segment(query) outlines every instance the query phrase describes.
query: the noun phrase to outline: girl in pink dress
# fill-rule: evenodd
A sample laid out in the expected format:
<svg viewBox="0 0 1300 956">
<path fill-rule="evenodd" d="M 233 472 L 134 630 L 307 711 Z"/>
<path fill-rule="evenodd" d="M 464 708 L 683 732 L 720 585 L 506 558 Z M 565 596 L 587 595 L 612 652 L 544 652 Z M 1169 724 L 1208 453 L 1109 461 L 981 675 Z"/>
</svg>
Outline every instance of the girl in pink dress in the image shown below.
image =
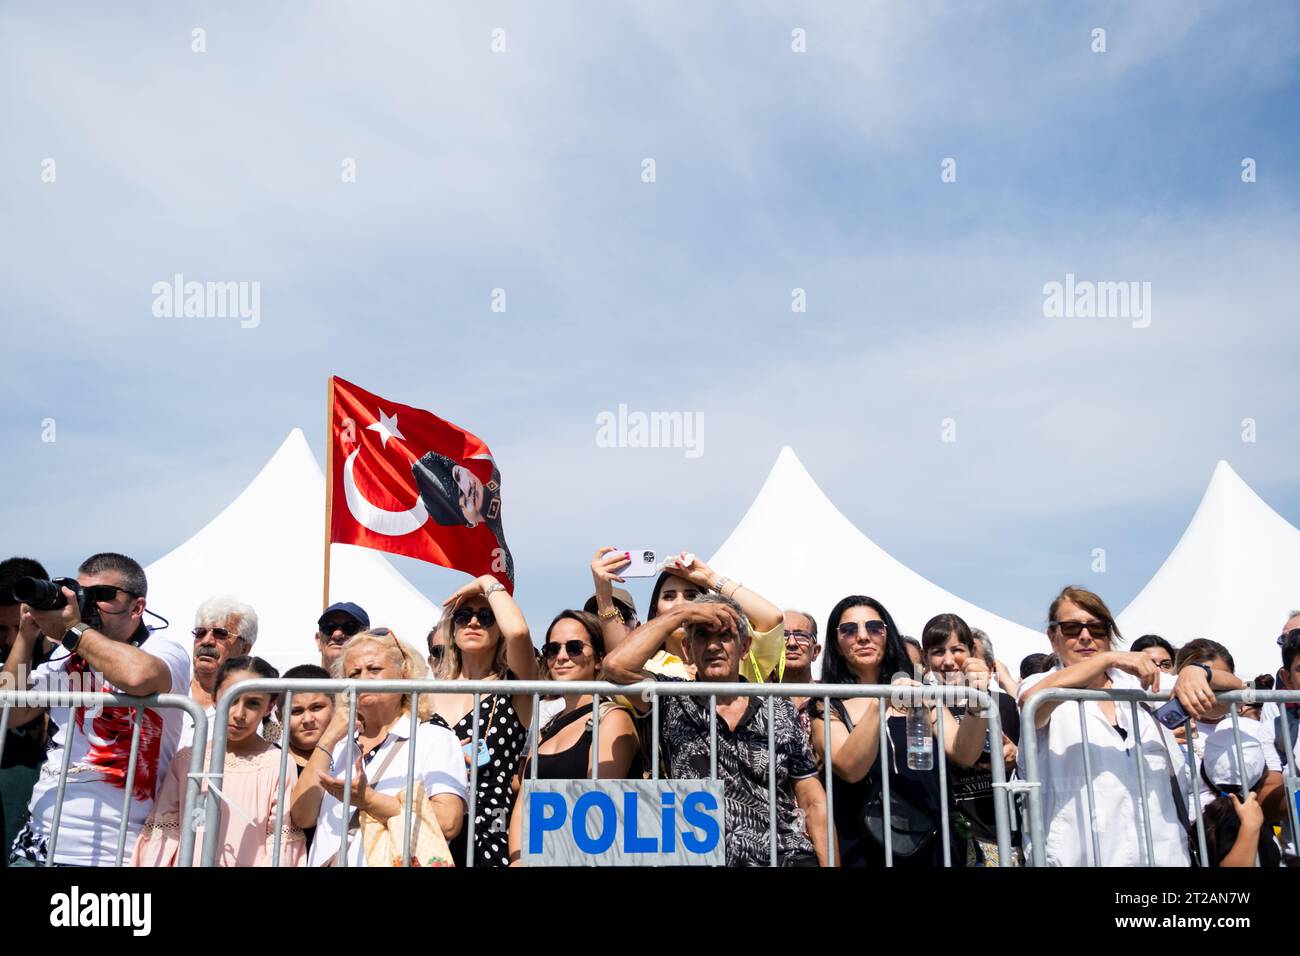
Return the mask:
<svg viewBox="0 0 1300 956">
<path fill-rule="evenodd" d="M 279 793 L 281 750 L 258 735 L 262 720 L 270 716 L 277 694 L 260 692 L 242 694 L 229 709 L 224 776 L 220 787 L 222 795 L 218 867 L 271 866 L 273 859 L 277 797 Z M 177 751 L 163 782 L 153 810 L 145 824 L 131 860 L 134 866 L 176 866 L 180 843 L 180 811 L 183 804 L 191 752 L 189 747 Z M 278 672 L 264 660 L 252 656 L 225 660 L 217 674 L 214 699 L 219 699 L 228 686 L 242 680 L 279 677 Z M 283 814 L 280 856 L 280 866 L 305 866 L 306 848 L 303 831 L 292 825 L 287 805 Z M 294 760 L 287 761 L 285 795 L 291 794 L 298 774 Z M 195 838 L 193 866 L 199 865 L 204 834 L 201 828 Z"/>
</svg>

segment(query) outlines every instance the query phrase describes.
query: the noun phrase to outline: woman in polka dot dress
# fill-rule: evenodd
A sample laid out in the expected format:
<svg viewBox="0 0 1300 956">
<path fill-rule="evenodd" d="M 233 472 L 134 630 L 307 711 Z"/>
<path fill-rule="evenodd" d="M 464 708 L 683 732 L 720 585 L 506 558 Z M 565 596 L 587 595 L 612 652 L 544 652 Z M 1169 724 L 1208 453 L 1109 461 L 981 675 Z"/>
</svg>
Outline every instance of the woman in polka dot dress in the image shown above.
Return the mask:
<svg viewBox="0 0 1300 956">
<path fill-rule="evenodd" d="M 479 704 L 480 744 L 476 756 L 469 753 L 473 727 L 473 694 L 434 694 L 435 720 L 453 729 L 466 749 L 467 774 L 477 765 L 477 794 L 474 829 L 474 866 L 508 866 L 508 817 L 514 801 L 510 783 L 525 747 L 532 716 L 532 695 L 483 694 Z M 445 602 L 444 616 L 429 644 L 446 648 L 435 677 L 462 680 L 537 680 L 539 675 L 536 656 L 525 618 L 505 587 L 488 574 L 465 586 Z M 466 866 L 469 825 L 450 845 L 457 866 Z"/>
</svg>

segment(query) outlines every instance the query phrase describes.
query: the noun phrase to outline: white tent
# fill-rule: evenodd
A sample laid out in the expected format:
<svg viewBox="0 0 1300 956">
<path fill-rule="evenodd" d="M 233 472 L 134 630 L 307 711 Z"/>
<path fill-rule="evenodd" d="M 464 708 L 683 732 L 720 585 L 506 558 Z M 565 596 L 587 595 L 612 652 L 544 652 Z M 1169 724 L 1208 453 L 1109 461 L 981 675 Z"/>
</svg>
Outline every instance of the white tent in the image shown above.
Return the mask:
<svg viewBox="0 0 1300 956">
<path fill-rule="evenodd" d="M 259 616 L 259 632 L 254 652 L 282 670 L 299 663 L 320 663 L 314 640 L 315 623 L 321 612 L 325 493 L 324 476 L 301 430 L 295 428 L 253 481 L 227 508 L 188 540 L 146 568 L 149 607 L 170 620 L 172 626 L 159 634 L 189 646 L 194 612 L 203 599 L 228 593 L 253 606 Z M 330 601 L 354 601 L 367 611 L 374 626 L 387 626 L 418 649 L 423 647 L 425 634 L 439 616 L 439 609 L 411 585 L 378 551 L 337 544 L 332 546 Z"/>
<path fill-rule="evenodd" d="M 824 494 L 788 445 L 782 451 L 748 512 L 709 562 L 715 571 L 744 583 L 783 608 L 804 610 L 817 616 L 820 643 L 825 644 L 824 628 L 829 611 L 843 596 L 866 593 L 884 604 L 904 633 L 918 638 L 927 619 L 939 613 L 955 613 L 990 636 L 997 656 L 1016 674 L 1019 661 L 1029 653 L 1051 651 L 1046 635 L 1000 617 L 958 598 L 897 561 L 853 525 Z"/>
<path fill-rule="evenodd" d="M 1290 609 L 1300 607 L 1300 532 L 1270 507 L 1223 461 L 1219 461 L 1198 507 L 1182 537 L 1158 571 L 1117 619 L 1126 638 L 1132 640 L 1146 633 L 1160 634 L 1176 646 L 1195 638 L 1210 638 L 1225 644 L 1233 654 L 1238 676 L 1245 678 L 1276 672 L 1281 662 L 1276 641 Z"/>
</svg>

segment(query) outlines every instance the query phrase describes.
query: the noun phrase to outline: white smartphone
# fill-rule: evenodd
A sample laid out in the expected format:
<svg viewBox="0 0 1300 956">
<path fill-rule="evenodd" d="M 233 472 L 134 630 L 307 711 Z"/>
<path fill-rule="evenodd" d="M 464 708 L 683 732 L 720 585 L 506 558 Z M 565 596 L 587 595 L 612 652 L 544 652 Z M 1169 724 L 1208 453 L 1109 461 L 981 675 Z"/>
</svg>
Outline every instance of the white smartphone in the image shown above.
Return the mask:
<svg viewBox="0 0 1300 956">
<path fill-rule="evenodd" d="M 626 568 L 617 572 L 620 577 L 650 577 L 658 574 L 661 569 L 661 562 L 658 554 L 655 550 L 639 549 L 623 549 L 630 557 L 630 565 Z"/>
</svg>

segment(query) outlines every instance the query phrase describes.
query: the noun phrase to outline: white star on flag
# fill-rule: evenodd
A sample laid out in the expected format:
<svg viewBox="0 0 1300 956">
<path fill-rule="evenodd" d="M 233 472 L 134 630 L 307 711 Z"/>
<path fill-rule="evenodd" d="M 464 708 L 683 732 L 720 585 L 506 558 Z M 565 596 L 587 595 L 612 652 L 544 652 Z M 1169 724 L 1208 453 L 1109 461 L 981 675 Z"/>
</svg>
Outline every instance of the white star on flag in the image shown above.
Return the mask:
<svg viewBox="0 0 1300 956">
<path fill-rule="evenodd" d="M 382 446 L 386 448 L 386 443 L 390 437 L 405 440 L 397 425 L 397 415 L 388 416 L 380 408 L 379 413 L 380 421 L 367 426 L 367 430 L 374 430 L 380 434 Z"/>
</svg>

